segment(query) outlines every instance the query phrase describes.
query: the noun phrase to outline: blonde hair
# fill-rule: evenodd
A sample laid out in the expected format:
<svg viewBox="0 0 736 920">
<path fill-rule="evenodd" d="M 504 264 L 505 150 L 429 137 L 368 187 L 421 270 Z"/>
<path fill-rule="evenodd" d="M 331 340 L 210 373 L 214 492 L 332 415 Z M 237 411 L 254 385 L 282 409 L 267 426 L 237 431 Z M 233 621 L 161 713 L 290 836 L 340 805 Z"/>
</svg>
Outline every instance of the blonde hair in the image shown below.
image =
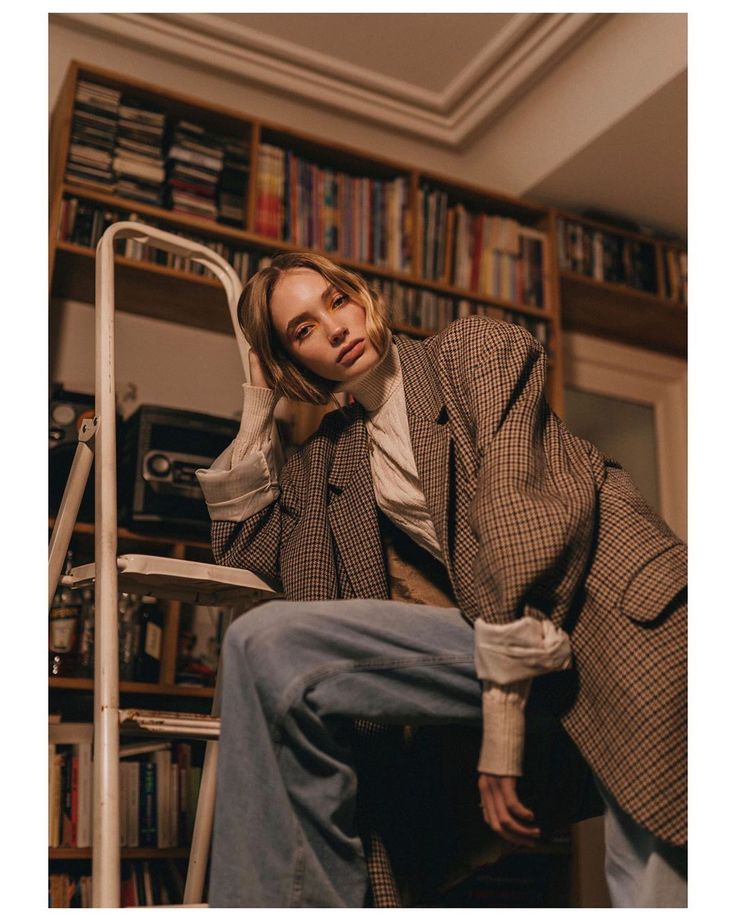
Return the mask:
<svg viewBox="0 0 736 920">
<path fill-rule="evenodd" d="M 238 303 L 238 320 L 246 338 L 259 358 L 265 379 L 269 386 L 287 398 L 320 405 L 330 402 L 339 405 L 333 393 L 338 383 L 321 377 L 299 364 L 285 349 L 274 328 L 270 308 L 272 295 L 278 281 L 289 271 L 302 268 L 311 269 L 319 273 L 339 291 L 364 307 L 366 315 L 366 334 L 381 355 L 391 337 L 386 306 L 381 294 L 356 273 L 337 265 L 323 255 L 307 252 L 290 252 L 277 255 L 269 265 L 256 272 L 247 282 Z"/>
</svg>

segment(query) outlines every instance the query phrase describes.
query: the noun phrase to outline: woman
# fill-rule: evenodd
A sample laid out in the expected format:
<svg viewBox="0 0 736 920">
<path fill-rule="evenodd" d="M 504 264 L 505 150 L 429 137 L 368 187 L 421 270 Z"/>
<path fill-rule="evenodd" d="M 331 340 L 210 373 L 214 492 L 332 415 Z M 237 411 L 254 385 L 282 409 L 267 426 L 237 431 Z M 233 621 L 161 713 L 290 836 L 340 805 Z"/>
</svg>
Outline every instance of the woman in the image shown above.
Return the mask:
<svg viewBox="0 0 736 920">
<path fill-rule="evenodd" d="M 534 815 L 515 794 L 523 748 L 525 703 L 534 677 L 573 667 L 579 690 L 561 722 L 596 776 L 607 807 L 607 874 L 613 902 L 624 907 L 685 903 L 685 546 L 646 504 L 621 466 L 569 432 L 544 401 L 545 355 L 541 345 L 520 327 L 476 317 L 461 319 L 423 342 L 389 333 L 384 304 L 360 277 L 315 254 L 283 254 L 251 278 L 240 301 L 240 321 L 252 349 L 240 434 L 209 470 L 197 472 L 211 513 L 214 556 L 222 564 L 246 567 L 283 589 L 287 601 L 267 603 L 234 623 L 225 639 L 223 717 L 210 899 L 214 906 L 362 906 L 368 889 L 363 852 L 353 826 L 355 771 L 339 727 L 352 718 L 402 724 L 482 722 L 483 739 L 478 761 L 480 804 L 492 830 L 517 845 L 533 845 L 539 834 Z M 390 601 L 379 515 L 403 532 L 446 577 L 454 606 L 419 606 Z M 339 391 L 352 394 L 354 404 L 325 416 L 318 431 L 276 471 L 270 435 L 273 409 L 280 395 L 324 405 Z"/>
</svg>

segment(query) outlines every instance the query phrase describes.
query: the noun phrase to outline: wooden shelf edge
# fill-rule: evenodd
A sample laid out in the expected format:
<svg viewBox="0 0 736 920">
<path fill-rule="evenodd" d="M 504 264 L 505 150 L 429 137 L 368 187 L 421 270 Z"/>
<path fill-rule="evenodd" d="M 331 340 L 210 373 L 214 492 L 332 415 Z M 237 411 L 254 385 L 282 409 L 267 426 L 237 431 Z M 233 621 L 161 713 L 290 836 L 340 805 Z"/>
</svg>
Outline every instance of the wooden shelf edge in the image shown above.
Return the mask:
<svg viewBox="0 0 736 920">
<path fill-rule="evenodd" d="M 188 859 L 190 851 L 189 847 L 158 848 L 154 847 L 121 847 L 121 859 L 164 859 L 168 858 L 179 859 Z M 74 859 L 87 860 L 92 859 L 92 847 L 48 847 L 48 859 L 57 861 Z"/>
<path fill-rule="evenodd" d="M 595 288 L 616 295 L 633 298 L 652 305 L 681 311 L 687 314 L 687 305 L 677 301 L 670 300 L 648 292 L 620 283 L 602 281 L 580 273 L 566 270 L 559 270 L 559 276 L 562 283 L 578 284 Z"/>
<path fill-rule="evenodd" d="M 126 539 L 157 544 L 182 544 L 187 547 L 210 549 L 212 544 L 207 540 L 198 539 L 183 535 L 151 533 L 136 531 L 131 531 L 123 527 L 118 527 L 118 539 Z M 75 522 L 73 533 L 79 534 L 94 535 L 95 525 L 91 522 Z M 51 530 L 55 523 L 55 518 L 48 518 L 48 526 Z"/>
<path fill-rule="evenodd" d="M 140 694 L 179 697 L 190 697 L 213 698 L 215 688 L 185 685 L 173 685 L 155 684 L 131 681 L 120 681 L 120 694 Z M 49 689 L 54 690 L 79 691 L 91 691 L 95 688 L 93 678 L 62 677 L 48 677 Z"/>
</svg>

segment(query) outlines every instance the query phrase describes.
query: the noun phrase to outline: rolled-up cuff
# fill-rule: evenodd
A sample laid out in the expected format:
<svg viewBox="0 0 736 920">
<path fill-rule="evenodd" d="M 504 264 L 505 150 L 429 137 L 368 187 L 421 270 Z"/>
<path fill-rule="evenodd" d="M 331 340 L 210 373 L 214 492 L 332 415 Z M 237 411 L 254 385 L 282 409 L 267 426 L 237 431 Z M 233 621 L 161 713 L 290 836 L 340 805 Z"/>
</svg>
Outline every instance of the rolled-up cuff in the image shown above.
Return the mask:
<svg viewBox="0 0 736 920">
<path fill-rule="evenodd" d="M 539 620 L 526 616 L 507 624 L 493 624 L 477 619 L 474 624 L 475 638 L 475 667 L 479 678 L 501 685 L 505 685 L 553 671 L 569 668 L 572 662 L 572 651 L 567 633 L 557 627 L 549 619 Z"/>
<path fill-rule="evenodd" d="M 217 521 L 230 521 L 239 522 L 265 508 L 279 497 L 280 492 L 278 484 L 271 479 L 267 458 L 262 451 L 254 451 L 230 468 L 228 454 L 232 454 L 232 444 L 209 469 L 197 469 L 196 475 L 205 498 L 210 518 Z"/>
<path fill-rule="evenodd" d="M 499 687 L 489 682 L 484 682 L 482 699 L 483 719 L 483 736 L 478 765 L 478 771 L 501 776 L 522 776 L 525 721 L 524 711 L 531 681 L 527 680 L 515 683 L 509 687 Z"/>
</svg>

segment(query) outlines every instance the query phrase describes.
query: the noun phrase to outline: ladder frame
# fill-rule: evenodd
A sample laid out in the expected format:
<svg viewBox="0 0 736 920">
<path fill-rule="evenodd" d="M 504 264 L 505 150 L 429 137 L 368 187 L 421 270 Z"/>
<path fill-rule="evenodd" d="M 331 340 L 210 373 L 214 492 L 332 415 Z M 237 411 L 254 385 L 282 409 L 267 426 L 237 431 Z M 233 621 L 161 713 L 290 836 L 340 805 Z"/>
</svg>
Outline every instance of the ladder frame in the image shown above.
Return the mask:
<svg viewBox="0 0 736 920">
<path fill-rule="evenodd" d="M 137 221 L 118 221 L 105 230 L 96 248 L 95 339 L 95 418 L 83 427 L 49 546 L 49 607 L 59 580 L 86 483 L 94 458 L 95 484 L 95 629 L 93 819 L 92 864 L 93 907 L 120 907 L 120 853 L 119 744 L 120 722 L 118 646 L 117 485 L 116 456 L 114 244 L 117 239 L 129 239 L 188 258 L 207 267 L 223 284 L 246 383 L 251 382 L 248 354 L 251 348 L 238 324 L 237 308 L 243 285 L 236 272 L 223 257 L 206 246 Z M 186 899 L 198 888 L 193 900 L 200 900 L 206 861 L 198 851 L 209 846 L 214 798 L 214 769 L 217 741 L 208 743 L 204 762 L 211 788 L 199 792 L 207 799 L 200 823 L 199 845 L 191 844 L 196 880 L 188 871 Z M 218 709 L 219 685 L 215 691 L 214 709 Z"/>
</svg>

